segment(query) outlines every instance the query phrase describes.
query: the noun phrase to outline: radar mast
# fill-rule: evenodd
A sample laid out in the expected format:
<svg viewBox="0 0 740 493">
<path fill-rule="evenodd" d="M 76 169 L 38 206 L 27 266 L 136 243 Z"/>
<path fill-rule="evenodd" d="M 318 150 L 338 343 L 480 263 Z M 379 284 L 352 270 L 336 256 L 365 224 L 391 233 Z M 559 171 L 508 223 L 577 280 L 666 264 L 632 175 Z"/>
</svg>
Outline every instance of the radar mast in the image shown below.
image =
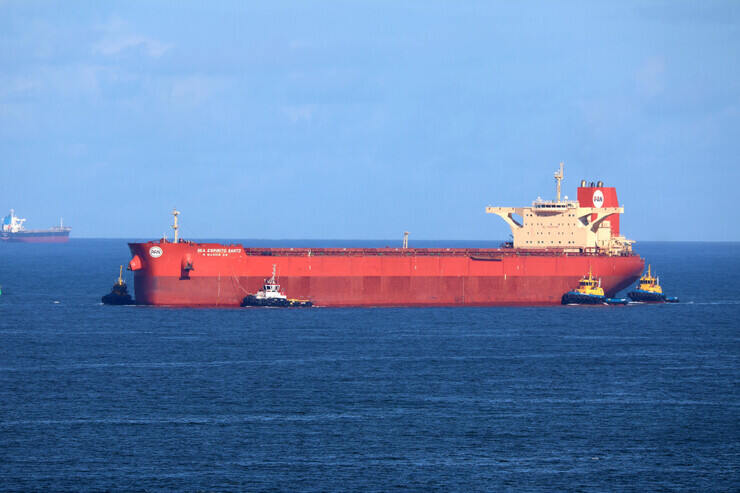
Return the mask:
<svg viewBox="0 0 740 493">
<path fill-rule="evenodd" d="M 557 183 L 556 187 L 557 193 L 557 202 L 561 202 L 561 182 L 564 176 L 564 172 L 563 169 L 564 163 L 560 161 L 560 166 L 558 171 L 554 173 L 554 177 Z"/>
</svg>

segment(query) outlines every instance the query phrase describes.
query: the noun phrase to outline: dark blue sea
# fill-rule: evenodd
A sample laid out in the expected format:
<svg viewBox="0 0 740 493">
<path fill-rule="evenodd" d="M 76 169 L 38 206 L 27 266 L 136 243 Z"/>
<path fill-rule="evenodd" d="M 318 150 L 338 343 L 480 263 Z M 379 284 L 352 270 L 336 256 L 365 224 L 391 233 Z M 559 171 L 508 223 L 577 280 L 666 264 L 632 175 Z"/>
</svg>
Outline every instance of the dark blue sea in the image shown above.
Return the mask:
<svg viewBox="0 0 740 493">
<path fill-rule="evenodd" d="M 124 240 L 72 240 L 66 245 L 0 245 L 0 489 L 12 491 L 58 490 L 379 491 L 399 490 L 514 491 L 737 491 L 740 487 L 740 243 L 638 243 L 637 248 L 659 274 L 666 293 L 681 297 L 681 304 L 610 307 L 345 309 L 181 309 L 101 306 L 99 297 L 108 292 L 129 254 Z"/>
</svg>

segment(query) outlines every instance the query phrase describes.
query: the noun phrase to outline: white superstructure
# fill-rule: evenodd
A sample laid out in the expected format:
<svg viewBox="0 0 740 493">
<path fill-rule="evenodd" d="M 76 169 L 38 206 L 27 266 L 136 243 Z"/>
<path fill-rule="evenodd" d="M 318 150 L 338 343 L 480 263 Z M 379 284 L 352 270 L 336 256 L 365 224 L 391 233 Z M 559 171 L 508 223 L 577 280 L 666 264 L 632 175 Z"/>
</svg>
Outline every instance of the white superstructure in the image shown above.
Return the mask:
<svg viewBox="0 0 740 493">
<path fill-rule="evenodd" d="M 280 290 L 280 286 L 276 280 L 276 265 L 273 263 L 272 278 L 266 279 L 262 290 L 259 291 L 253 296 L 257 299 L 269 300 L 270 299 L 278 299 L 287 300 L 287 296 L 283 294 Z"/>
<path fill-rule="evenodd" d="M 632 241 L 623 236 L 613 235 L 609 216 L 625 212 L 623 207 L 605 207 L 600 204 L 596 207 L 582 207 L 577 200 L 560 199 L 561 183 L 563 176 L 563 168 L 561 163 L 559 172 L 554 173 L 557 184 L 557 200 L 544 200 L 539 198 L 533 202 L 531 207 L 487 207 L 486 212 L 500 216 L 511 227 L 514 248 L 529 249 L 551 249 L 556 248 L 571 251 L 596 250 L 615 255 L 631 252 Z"/>
<path fill-rule="evenodd" d="M 16 233 L 20 232 L 24 230 L 23 223 L 27 220 L 24 218 L 18 218 L 14 213 L 14 209 L 11 209 L 9 215 L 5 216 L 2 221 L 1 230 L 3 232 L 12 233 Z"/>
</svg>

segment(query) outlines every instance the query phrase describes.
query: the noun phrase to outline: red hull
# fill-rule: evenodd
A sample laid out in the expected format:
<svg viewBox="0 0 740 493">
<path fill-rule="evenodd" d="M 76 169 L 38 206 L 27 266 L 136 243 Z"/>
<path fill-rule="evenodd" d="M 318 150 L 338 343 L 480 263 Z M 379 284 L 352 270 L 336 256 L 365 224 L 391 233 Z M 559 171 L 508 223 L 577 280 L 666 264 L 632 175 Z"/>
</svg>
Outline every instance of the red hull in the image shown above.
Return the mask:
<svg viewBox="0 0 740 493">
<path fill-rule="evenodd" d="M 133 270 L 136 300 L 138 304 L 189 306 L 237 306 L 247 294 L 255 293 L 271 274 L 273 263 L 277 266 L 278 279 L 287 297 L 309 299 L 319 306 L 392 306 L 517 305 L 559 304 L 564 293 L 577 286 L 579 280 L 590 268 L 595 276 L 600 277 L 606 294 L 610 296 L 632 284 L 642 273 L 645 261 L 637 255 L 617 256 L 565 253 L 561 251 L 529 252 L 506 249 L 246 249 L 239 245 L 149 242 L 128 245 L 134 257 L 128 266 Z"/>
</svg>

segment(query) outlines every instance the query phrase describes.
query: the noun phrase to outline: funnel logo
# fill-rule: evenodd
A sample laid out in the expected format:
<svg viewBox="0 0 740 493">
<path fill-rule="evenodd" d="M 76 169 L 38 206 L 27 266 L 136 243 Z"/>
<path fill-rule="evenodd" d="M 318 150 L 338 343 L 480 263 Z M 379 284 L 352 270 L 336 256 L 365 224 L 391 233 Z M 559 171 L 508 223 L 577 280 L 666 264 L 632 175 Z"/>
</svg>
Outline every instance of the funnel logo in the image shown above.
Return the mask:
<svg viewBox="0 0 740 493">
<path fill-rule="evenodd" d="M 596 190 L 593 195 L 592 201 L 595 208 L 601 208 L 604 204 L 604 198 L 603 194 L 601 190 Z"/>
<path fill-rule="evenodd" d="M 153 258 L 157 258 L 163 255 L 163 251 L 160 247 L 156 246 L 152 246 L 149 250 L 149 255 Z"/>
</svg>

